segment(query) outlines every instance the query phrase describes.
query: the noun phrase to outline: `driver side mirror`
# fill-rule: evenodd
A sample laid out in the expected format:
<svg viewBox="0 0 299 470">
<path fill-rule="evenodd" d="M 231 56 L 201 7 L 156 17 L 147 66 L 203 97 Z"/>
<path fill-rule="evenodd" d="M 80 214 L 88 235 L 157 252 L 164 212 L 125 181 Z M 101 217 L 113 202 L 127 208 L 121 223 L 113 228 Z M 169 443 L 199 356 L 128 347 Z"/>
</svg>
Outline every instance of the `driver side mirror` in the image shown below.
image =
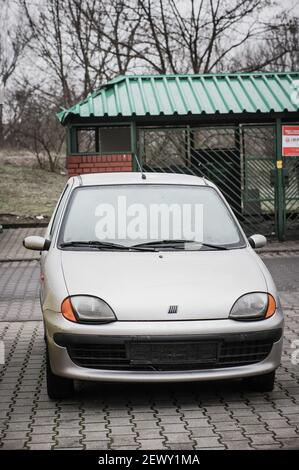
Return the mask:
<svg viewBox="0 0 299 470">
<path fill-rule="evenodd" d="M 35 236 L 27 236 L 23 241 L 23 246 L 28 249 L 38 251 L 45 251 L 49 250 L 49 249 L 51 242 L 50 240 L 43 238 L 45 237 Z"/>
<path fill-rule="evenodd" d="M 265 236 L 258 234 L 254 234 L 248 238 L 248 241 L 250 245 L 253 249 L 260 248 L 264 247 L 267 243 L 267 240 Z"/>
</svg>

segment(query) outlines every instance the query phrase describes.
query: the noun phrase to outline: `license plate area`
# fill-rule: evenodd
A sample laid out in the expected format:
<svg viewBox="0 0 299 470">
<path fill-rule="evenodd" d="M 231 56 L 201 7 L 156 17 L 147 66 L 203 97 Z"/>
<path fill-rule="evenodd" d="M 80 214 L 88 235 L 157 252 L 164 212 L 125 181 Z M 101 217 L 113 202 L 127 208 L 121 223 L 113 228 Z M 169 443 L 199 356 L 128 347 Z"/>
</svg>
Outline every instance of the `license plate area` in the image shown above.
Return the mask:
<svg viewBox="0 0 299 470">
<path fill-rule="evenodd" d="M 187 363 L 208 364 L 213 363 L 217 361 L 218 346 L 217 342 L 149 342 L 137 343 L 130 343 L 126 345 L 127 355 L 128 358 L 132 364 L 189 364 Z"/>
</svg>

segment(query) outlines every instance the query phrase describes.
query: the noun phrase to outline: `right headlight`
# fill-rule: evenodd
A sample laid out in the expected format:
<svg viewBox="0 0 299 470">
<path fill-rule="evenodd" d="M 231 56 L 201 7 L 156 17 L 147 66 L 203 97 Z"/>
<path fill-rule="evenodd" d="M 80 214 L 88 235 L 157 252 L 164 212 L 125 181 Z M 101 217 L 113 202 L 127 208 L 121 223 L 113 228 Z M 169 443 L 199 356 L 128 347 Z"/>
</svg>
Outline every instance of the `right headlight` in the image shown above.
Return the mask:
<svg viewBox="0 0 299 470">
<path fill-rule="evenodd" d="M 276 309 L 276 304 L 275 300 L 271 294 L 260 292 L 255 292 L 253 293 L 249 293 L 242 296 L 236 301 L 231 310 L 229 317 L 235 320 L 260 320 L 271 317 L 275 313 Z"/>
<path fill-rule="evenodd" d="M 111 322 L 116 321 L 116 317 L 111 307 L 103 300 L 99 298 L 93 296 L 83 295 L 76 295 L 66 298 L 63 302 L 61 307 L 61 311 L 64 317 L 69 320 L 74 322 L 85 323 L 107 323 Z"/>
</svg>

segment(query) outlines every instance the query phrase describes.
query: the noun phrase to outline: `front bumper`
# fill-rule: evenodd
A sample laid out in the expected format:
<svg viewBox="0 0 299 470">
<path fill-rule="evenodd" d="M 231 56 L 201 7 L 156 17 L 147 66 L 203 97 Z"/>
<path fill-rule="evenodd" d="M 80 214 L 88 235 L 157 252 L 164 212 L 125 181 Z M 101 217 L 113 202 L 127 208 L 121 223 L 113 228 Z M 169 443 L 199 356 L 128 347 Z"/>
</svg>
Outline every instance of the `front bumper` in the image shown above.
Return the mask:
<svg viewBox="0 0 299 470">
<path fill-rule="evenodd" d="M 231 320 L 181 321 L 157 322 L 117 322 L 104 325 L 81 325 L 72 323 L 64 319 L 60 313 L 46 311 L 44 315 L 51 367 L 53 372 L 57 375 L 81 380 L 133 382 L 168 382 L 214 380 L 248 377 L 267 373 L 276 369 L 280 363 L 282 348 L 283 315 L 280 311 L 268 320 L 253 322 L 238 322 Z M 116 370 L 82 367 L 71 360 L 66 346 L 71 343 L 86 343 L 95 344 L 109 341 L 125 342 L 128 338 L 132 341 L 168 340 L 201 341 L 210 341 L 218 339 L 234 338 L 240 341 L 245 341 L 256 336 L 261 337 L 265 336 L 273 338 L 273 345 L 268 355 L 262 361 L 253 364 L 222 368 L 208 367 L 189 370 Z"/>
</svg>

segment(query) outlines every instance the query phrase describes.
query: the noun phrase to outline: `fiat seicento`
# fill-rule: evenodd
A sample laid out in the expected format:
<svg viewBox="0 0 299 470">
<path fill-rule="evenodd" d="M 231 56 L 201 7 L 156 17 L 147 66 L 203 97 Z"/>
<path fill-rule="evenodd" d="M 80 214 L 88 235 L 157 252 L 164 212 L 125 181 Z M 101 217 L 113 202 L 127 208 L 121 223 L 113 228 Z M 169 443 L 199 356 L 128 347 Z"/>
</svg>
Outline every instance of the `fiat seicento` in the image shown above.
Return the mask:
<svg viewBox="0 0 299 470">
<path fill-rule="evenodd" d="M 122 382 L 167 382 L 242 379 L 255 389 L 261 391 L 272 391 L 276 372 L 280 363 L 282 347 L 283 315 L 275 286 L 270 274 L 254 249 L 263 246 L 267 240 L 261 235 L 246 237 L 233 212 L 216 186 L 205 179 L 193 176 L 159 173 L 112 173 L 83 175 L 70 178 L 59 200 L 44 237 L 30 236 L 24 239 L 25 248 L 41 251 L 41 281 L 40 296 L 45 330 L 48 393 L 51 398 L 69 397 L 74 391 L 74 380 Z"/>
</svg>

